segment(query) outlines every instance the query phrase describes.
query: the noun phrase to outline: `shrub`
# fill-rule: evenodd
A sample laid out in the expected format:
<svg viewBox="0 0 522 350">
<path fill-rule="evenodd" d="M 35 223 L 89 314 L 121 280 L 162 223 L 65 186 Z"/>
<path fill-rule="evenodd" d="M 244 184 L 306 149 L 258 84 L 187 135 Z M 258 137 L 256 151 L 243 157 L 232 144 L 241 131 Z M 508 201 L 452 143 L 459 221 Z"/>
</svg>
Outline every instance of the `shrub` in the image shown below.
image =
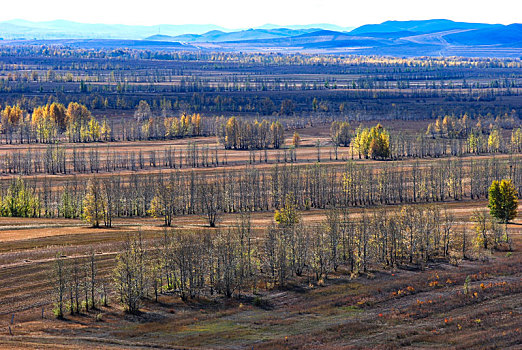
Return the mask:
<svg viewBox="0 0 522 350">
<path fill-rule="evenodd" d="M 57 306 L 55 306 L 52 310 L 54 316 L 59 319 L 63 319 L 63 315 L 59 307 Z"/>
<path fill-rule="evenodd" d="M 466 296 L 469 292 L 469 285 L 471 281 L 471 277 L 468 275 L 465 280 L 463 288 L 464 288 L 464 294 L 466 294 Z"/>
</svg>

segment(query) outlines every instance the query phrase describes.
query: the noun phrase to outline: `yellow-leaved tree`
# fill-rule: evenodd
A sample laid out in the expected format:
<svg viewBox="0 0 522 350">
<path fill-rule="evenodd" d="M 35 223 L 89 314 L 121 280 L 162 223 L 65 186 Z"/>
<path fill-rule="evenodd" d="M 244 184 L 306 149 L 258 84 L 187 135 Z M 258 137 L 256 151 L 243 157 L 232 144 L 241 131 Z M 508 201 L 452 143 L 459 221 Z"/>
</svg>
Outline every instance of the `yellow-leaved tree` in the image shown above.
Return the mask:
<svg viewBox="0 0 522 350">
<path fill-rule="evenodd" d="M 363 154 L 365 158 L 380 159 L 385 159 L 391 157 L 390 146 L 390 137 L 388 132 L 379 124 L 378 124 L 370 129 L 359 127 L 356 131 L 356 135 L 353 141 L 354 147 L 358 152 L 360 159 Z"/>
<path fill-rule="evenodd" d="M 99 180 L 96 178 L 92 178 L 88 183 L 86 192 L 85 196 L 83 200 L 83 219 L 94 227 L 96 228 L 100 226 L 100 222 L 103 220 L 104 214 L 104 201 L 102 192 Z"/>
<path fill-rule="evenodd" d="M 288 194 L 285 199 L 284 207 L 279 210 L 275 211 L 274 219 L 281 227 L 286 228 L 291 227 L 297 224 L 300 220 L 295 203 L 293 195 Z"/>
<path fill-rule="evenodd" d="M 301 143 L 301 139 L 299 134 L 296 132 L 295 131 L 292 140 L 292 145 L 296 148 L 298 148 L 299 147 Z"/>
<path fill-rule="evenodd" d="M 282 124 L 278 121 L 276 121 L 271 124 L 270 130 L 272 135 L 273 146 L 275 149 L 279 149 L 284 143 L 284 130 Z"/>
<path fill-rule="evenodd" d="M 390 140 L 389 133 L 379 124 L 370 130 L 369 135 L 369 147 L 368 156 L 374 159 L 385 159 L 390 157 Z"/>
<path fill-rule="evenodd" d="M 501 143 L 501 137 L 500 133 L 498 129 L 494 129 L 490 134 L 488 140 L 488 148 L 490 152 L 498 152 L 500 151 Z"/>
</svg>

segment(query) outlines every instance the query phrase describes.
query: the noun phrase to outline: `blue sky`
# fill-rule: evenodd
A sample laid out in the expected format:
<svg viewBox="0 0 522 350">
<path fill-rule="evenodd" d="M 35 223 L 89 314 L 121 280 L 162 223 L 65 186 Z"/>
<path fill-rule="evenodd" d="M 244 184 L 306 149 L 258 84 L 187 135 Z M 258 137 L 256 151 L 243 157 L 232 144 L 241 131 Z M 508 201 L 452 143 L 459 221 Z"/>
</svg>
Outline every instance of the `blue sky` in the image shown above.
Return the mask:
<svg viewBox="0 0 522 350">
<path fill-rule="evenodd" d="M 329 23 L 345 26 L 357 26 L 369 23 L 379 23 L 386 20 L 399 20 L 445 18 L 459 21 L 509 24 L 522 21 L 522 0 L 438 0 L 434 1 L 412 0 L 261 0 L 254 1 L 242 0 L 149 0 L 142 1 L 130 0 L 90 0 L 86 1 L 64 0 L 3 0 L 0 21 L 18 18 L 36 21 L 64 19 L 87 23 L 108 23 L 149 25 L 160 24 L 215 24 L 230 28 L 248 28 L 270 23 L 283 25 L 296 24 Z"/>
</svg>

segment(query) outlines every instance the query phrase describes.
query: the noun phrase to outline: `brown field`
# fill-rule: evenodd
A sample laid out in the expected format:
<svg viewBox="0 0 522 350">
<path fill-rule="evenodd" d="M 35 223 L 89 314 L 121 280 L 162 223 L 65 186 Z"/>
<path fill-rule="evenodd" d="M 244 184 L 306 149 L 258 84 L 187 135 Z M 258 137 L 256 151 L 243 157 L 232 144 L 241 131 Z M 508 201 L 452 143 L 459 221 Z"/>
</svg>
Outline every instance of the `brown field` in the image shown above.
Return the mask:
<svg viewBox="0 0 522 350">
<path fill-rule="evenodd" d="M 70 143 L 65 133 L 57 133 L 51 144 L 24 143 L 22 123 L 0 116 L 0 203 L 5 213 L 17 177 L 21 177 L 43 205 L 27 215 L 56 216 L 28 218 L 0 217 L 0 349 L 386 349 L 405 348 L 522 349 L 522 216 L 507 225 L 513 243 L 511 252 L 503 242 L 498 250 L 486 251 L 478 244 L 471 217 L 476 209 L 487 209 L 485 180 L 511 176 L 520 193 L 522 183 L 520 144 L 511 141 L 512 130 L 520 126 L 522 79 L 519 59 L 406 58 L 234 53 L 160 53 L 131 50 L 84 50 L 55 46 L 52 50 L 36 47 L 0 48 L 0 108 L 19 105 L 28 121 L 36 107 L 52 102 L 84 104 L 98 121 L 110 121 L 114 142 Z M 413 263 L 414 248 L 422 255 L 431 243 L 411 243 L 409 264 L 402 250 L 401 268 L 384 266 L 384 259 L 369 258 L 369 271 L 352 274 L 349 266 L 341 265 L 337 271 L 315 278 L 310 265 L 302 277 L 288 276 L 285 287 L 272 286 L 261 256 L 276 209 L 281 207 L 287 187 L 295 184 L 294 195 L 305 193 L 299 200 L 300 218 L 303 230 L 321 228 L 303 244 L 324 249 L 329 243 L 315 241 L 324 231 L 329 206 L 350 202 L 349 214 L 353 254 L 360 260 L 362 245 L 376 245 L 373 232 L 355 233 L 358 219 L 368 218 L 374 231 L 385 217 L 398 214 L 403 202 L 410 206 L 438 205 L 454 217 L 450 253 Z M 163 219 L 149 216 L 154 196 L 165 190 L 176 207 L 171 229 L 181 235 L 198 231 L 215 238 L 216 244 L 199 256 L 214 260 L 227 254 L 217 248 L 223 232 L 231 232 L 240 225 L 240 210 L 265 210 L 250 214 L 256 269 L 261 278 L 245 283 L 240 297 L 229 298 L 208 291 L 224 292 L 208 271 L 199 274 L 209 282 L 201 296 L 181 300 L 182 291 L 162 287 L 158 302 L 149 294 L 138 313 L 131 315 L 119 303 L 114 270 L 127 237 L 140 233 L 146 250 L 160 247 L 166 234 Z M 219 126 L 216 117 L 280 121 L 285 129 L 285 145 L 280 149 L 247 151 L 225 150 L 215 136 L 200 136 L 166 140 L 159 139 L 144 141 L 121 141 L 138 138 L 139 101 L 146 101 L 151 108 L 145 119 L 200 114 L 203 119 L 198 135 L 213 135 Z M 52 278 L 57 256 L 64 260 L 67 273 L 90 258 L 94 252 L 97 268 L 96 285 L 109 285 L 109 305 L 71 315 L 65 309 L 65 319 L 58 320 L 53 313 L 56 284 Z M 393 161 L 360 159 L 351 147 L 334 148 L 330 134 L 331 122 L 349 120 L 352 133 L 360 124 L 370 128 L 380 122 L 391 134 Z M 64 219 L 81 215 L 88 180 L 95 176 L 100 179 L 113 177 L 130 191 L 105 186 L 105 197 L 113 188 L 121 205 L 110 227 L 93 228 L 79 219 Z M 223 184 L 219 198 L 213 192 L 210 199 L 223 198 L 222 214 L 215 229 L 204 215 L 184 215 L 180 213 L 202 213 L 209 207 L 204 198 L 218 182 Z M 455 117 L 436 140 L 425 136 L 429 124 L 446 115 Z M 480 155 L 470 153 L 469 127 L 484 137 Z M 145 269 L 162 269 L 174 260 L 149 254 Z M 341 198 L 343 172 L 354 176 L 359 187 Z M 250 190 L 249 168 L 259 169 L 263 190 Z M 499 128 L 503 141 L 496 147 L 484 146 L 492 129 Z M 180 172 L 178 185 L 163 186 L 163 173 Z M 300 133 L 301 146 L 291 151 L 293 131 Z M 460 249 L 465 236 L 471 239 L 466 260 Z M 76 285 L 88 286 L 88 272 L 79 277 L 76 269 Z M 429 216 L 437 213 L 425 211 L 422 224 L 435 225 Z M 290 165 L 280 172 L 291 180 L 280 179 L 275 164 Z M 428 226 L 417 226 L 415 235 L 430 234 Z M 391 238 L 393 227 L 379 243 L 407 238 Z M 320 162 L 316 176 L 305 168 Z M 227 259 L 204 266 L 210 271 Z M 172 243 L 172 255 L 185 253 Z M 146 271 L 150 285 L 159 278 Z M 345 166 L 349 159 L 365 166 Z M 406 215 L 401 222 L 401 229 L 409 224 Z M 66 276 L 68 287 L 73 285 L 73 276 Z M 449 130 L 460 129 L 459 140 Z M 189 251 L 195 243 L 178 246 Z M 463 293 L 466 279 L 469 283 L 469 293 Z M 316 256 L 305 263 L 318 264 Z M 188 181 L 194 171 L 197 182 Z M 287 160 L 293 151 L 297 160 Z M 465 114 L 470 125 L 462 122 Z"/>
<path fill-rule="evenodd" d="M 90 249 L 95 250 L 99 278 L 110 282 L 116 256 L 127 234 L 141 232 L 147 244 L 154 245 L 162 236 L 165 229 L 161 218 L 115 218 L 112 228 L 93 229 L 79 220 L 56 218 L 0 218 L 0 348 L 31 349 L 166 348 L 309 349 L 396 348 L 401 347 L 422 348 L 449 347 L 461 348 L 516 347 L 522 340 L 520 332 L 522 278 L 522 218 L 508 226 L 514 242 L 514 252 L 482 252 L 470 260 L 463 260 L 456 266 L 444 261 L 435 261 L 422 270 L 372 268 L 367 274 L 352 276 L 342 267 L 319 286 L 297 277 L 284 289 L 261 289 L 256 292 L 263 304 L 256 306 L 253 293 L 247 291 L 243 298 L 201 297 L 184 302 L 177 296 L 167 293 L 161 295 L 157 304 L 147 299 L 139 316 L 126 315 L 114 296 L 107 307 L 58 320 L 52 314 L 52 287 L 49 276 L 56 256 L 60 255 L 69 260 L 88 256 Z M 321 141 L 321 161 L 330 165 L 341 165 L 353 157 L 350 148 L 339 148 L 339 157 L 335 159 L 327 125 L 299 130 L 303 143 L 297 150 L 297 164 L 315 163 L 317 159 L 316 141 Z M 103 160 L 109 152 L 161 152 L 169 147 L 186 150 L 189 142 L 217 150 L 221 160 L 226 153 L 216 142 L 216 137 L 198 137 L 187 140 L 98 143 L 82 145 L 85 149 L 97 147 Z M 454 214 L 457 227 L 472 229 L 470 219 L 473 210 L 488 206 L 484 200 L 437 203 Z M 226 151 L 228 164 L 216 167 L 184 168 L 180 171 L 194 171 L 212 174 L 224 170 L 241 169 L 249 163 L 249 151 Z M 172 229 L 181 231 L 208 230 L 206 217 L 199 215 L 175 216 Z M 263 232 L 273 221 L 273 212 L 252 213 L 253 232 Z M 413 133 L 426 128 L 426 122 L 384 122 L 387 128 Z M 0 145 L 0 156 L 16 151 L 45 150 L 45 145 Z M 325 210 L 314 209 L 301 212 L 303 223 L 321 223 L 325 218 Z M 417 161 L 422 169 L 438 159 L 405 159 L 389 163 L 407 168 Z M 224 214 L 217 229 L 225 229 L 237 225 L 239 214 Z M 280 150 L 269 149 L 267 162 L 255 162 L 252 166 L 264 168 L 272 167 Z M 460 156 L 465 168 L 471 160 L 492 158 L 490 154 Z M 350 217 L 355 218 L 379 208 L 366 209 L 350 207 Z M 379 169 L 384 162 L 360 159 L 353 155 L 356 161 Z M 471 295 L 463 295 L 465 276 L 472 276 Z M 171 170 L 147 167 L 137 171 L 147 175 Z M 51 175 L 54 185 L 71 178 L 70 174 Z M 99 173 L 101 177 L 117 174 L 126 177 L 136 172 L 123 170 L 115 173 Z M 66 144 L 69 162 L 73 145 Z M 27 178 L 44 178 L 50 175 L 38 174 Z M 507 159 L 509 155 L 500 154 L 497 159 Z M 14 176 L 3 173 L 4 181 Z M 258 158 L 264 151 L 255 151 Z M 388 209 L 400 208 L 389 204 Z M 78 174 L 89 178 L 92 174 Z"/>
<path fill-rule="evenodd" d="M 159 304 L 147 301 L 140 316 L 126 316 L 114 300 L 108 308 L 78 316 L 67 316 L 64 322 L 52 317 L 48 271 L 53 258 L 59 252 L 69 258 L 84 256 L 92 246 L 96 251 L 100 275 L 106 277 L 110 274 L 115 254 L 125 233 L 140 230 L 147 241 L 152 242 L 162 234 L 161 220 L 151 218 L 116 220 L 113 229 L 91 229 L 76 220 L 1 218 L 0 226 L 0 346 L 10 348 L 83 348 L 88 349 L 117 347 L 130 348 L 253 348 L 257 349 L 320 348 L 389 348 L 406 346 L 429 348 L 443 346 L 471 348 L 481 347 L 484 341 L 493 346 L 514 348 L 521 342 L 520 323 L 522 260 L 520 252 L 522 241 L 522 221 L 516 220 L 509 228 L 515 243 L 514 253 L 499 252 L 487 254 L 480 259 L 461 261 L 458 267 L 443 262 L 433 263 L 423 271 L 391 270 L 376 270 L 353 279 L 342 270 L 333 275 L 320 286 L 308 286 L 306 282 L 297 280 L 288 288 L 261 292 L 263 307 L 254 306 L 251 297 L 230 300 L 200 298 L 184 303 L 177 297 L 162 294 Z M 445 204 L 455 215 L 459 225 L 470 226 L 469 218 L 473 209 L 486 206 L 486 202 L 454 202 Z M 196 229 L 205 227 L 205 219 L 199 216 L 176 217 L 175 230 Z M 255 213 L 252 218 L 253 229 L 266 227 L 272 221 L 272 213 Z M 324 219 L 324 211 L 313 210 L 302 213 L 304 222 L 318 222 Z M 471 296 L 462 294 L 462 286 L 467 275 L 472 275 Z M 225 215 L 219 227 L 235 225 L 237 215 Z M 351 216 L 358 216 L 362 209 L 352 209 Z M 13 316 L 14 320 L 10 334 L 8 327 Z M 440 281 L 433 287 L 432 281 Z"/>
</svg>

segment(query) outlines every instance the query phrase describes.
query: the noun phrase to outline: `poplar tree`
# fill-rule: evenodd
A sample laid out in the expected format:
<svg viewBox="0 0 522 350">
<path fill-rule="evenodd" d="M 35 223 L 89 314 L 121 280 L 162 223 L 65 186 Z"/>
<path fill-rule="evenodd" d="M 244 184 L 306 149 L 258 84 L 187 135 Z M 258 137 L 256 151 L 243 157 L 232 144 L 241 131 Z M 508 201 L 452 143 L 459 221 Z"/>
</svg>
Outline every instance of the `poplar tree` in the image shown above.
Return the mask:
<svg viewBox="0 0 522 350">
<path fill-rule="evenodd" d="M 292 143 L 295 148 L 298 148 L 300 146 L 301 140 L 300 135 L 296 132 L 295 131 L 292 139 Z"/>
<path fill-rule="evenodd" d="M 284 132 L 282 124 L 278 121 L 274 122 L 273 122 L 270 128 L 270 130 L 272 134 L 273 144 L 274 149 L 278 149 L 283 145 L 284 141 Z"/>
<path fill-rule="evenodd" d="M 85 221 L 89 223 L 96 228 L 100 226 L 100 223 L 103 219 L 104 209 L 103 211 L 104 203 L 100 184 L 98 179 L 94 178 L 88 181 L 87 190 L 83 202 L 83 217 Z"/>
</svg>

